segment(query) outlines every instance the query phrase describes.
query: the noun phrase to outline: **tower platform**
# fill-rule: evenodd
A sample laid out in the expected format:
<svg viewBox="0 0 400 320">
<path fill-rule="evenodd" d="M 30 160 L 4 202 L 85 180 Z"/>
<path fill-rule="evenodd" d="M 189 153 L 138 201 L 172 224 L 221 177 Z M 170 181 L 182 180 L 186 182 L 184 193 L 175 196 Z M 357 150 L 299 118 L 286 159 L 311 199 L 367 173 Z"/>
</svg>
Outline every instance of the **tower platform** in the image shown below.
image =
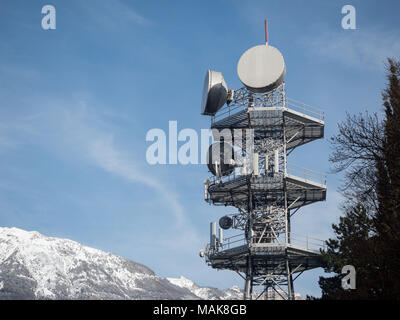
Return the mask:
<svg viewBox="0 0 400 320">
<path fill-rule="evenodd" d="M 296 273 L 320 267 L 321 265 L 321 256 L 319 251 L 305 248 L 291 244 L 267 243 L 258 243 L 260 244 L 243 245 L 233 248 L 221 251 L 209 252 L 206 256 L 207 263 L 214 268 L 219 269 L 225 269 L 234 270 L 238 272 L 245 272 L 247 267 L 249 254 L 251 256 L 253 269 L 254 271 L 253 275 L 258 276 L 270 274 L 279 275 L 287 275 L 287 271 L 286 260 L 288 260 L 291 272 Z"/>
<path fill-rule="evenodd" d="M 209 202 L 216 205 L 220 205 L 240 207 L 246 206 L 248 202 L 248 195 L 249 191 L 253 194 L 253 198 L 256 199 L 254 209 L 257 209 L 258 202 L 263 206 L 271 204 L 278 205 L 284 205 L 286 191 L 287 205 L 292 209 L 307 205 L 318 201 L 322 201 L 326 199 L 326 182 L 322 177 L 320 182 L 313 181 L 306 177 L 301 177 L 288 173 L 274 176 L 258 175 L 260 176 L 248 175 L 233 175 L 220 179 L 210 178 L 208 184 Z"/>
<path fill-rule="evenodd" d="M 324 137 L 324 113 L 313 111 L 304 107 L 298 107 L 300 111 L 287 107 L 291 106 L 295 107 L 297 105 L 286 102 L 287 106 L 273 107 L 255 107 L 235 108 L 225 107 L 216 115 L 212 121 L 211 128 L 220 130 L 225 129 L 244 129 L 251 128 L 255 129 L 255 139 L 262 139 L 268 137 L 273 137 L 281 132 L 285 132 L 286 148 L 288 150 L 304 144 Z"/>
</svg>

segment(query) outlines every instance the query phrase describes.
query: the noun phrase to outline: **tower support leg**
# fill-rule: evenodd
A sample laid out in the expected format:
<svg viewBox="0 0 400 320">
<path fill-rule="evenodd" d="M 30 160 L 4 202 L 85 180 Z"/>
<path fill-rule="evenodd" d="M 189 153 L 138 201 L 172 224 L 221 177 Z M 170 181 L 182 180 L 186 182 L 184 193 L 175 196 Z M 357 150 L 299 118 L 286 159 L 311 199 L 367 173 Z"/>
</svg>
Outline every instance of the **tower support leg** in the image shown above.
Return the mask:
<svg viewBox="0 0 400 320">
<path fill-rule="evenodd" d="M 252 287 L 253 283 L 252 270 L 251 259 L 249 255 L 248 259 L 246 277 L 245 281 L 244 300 L 251 300 L 252 298 Z"/>
<path fill-rule="evenodd" d="M 289 300 L 294 300 L 294 295 L 293 278 L 291 273 L 291 269 L 289 264 L 289 260 L 287 258 L 286 262 L 287 276 L 288 299 Z"/>
</svg>

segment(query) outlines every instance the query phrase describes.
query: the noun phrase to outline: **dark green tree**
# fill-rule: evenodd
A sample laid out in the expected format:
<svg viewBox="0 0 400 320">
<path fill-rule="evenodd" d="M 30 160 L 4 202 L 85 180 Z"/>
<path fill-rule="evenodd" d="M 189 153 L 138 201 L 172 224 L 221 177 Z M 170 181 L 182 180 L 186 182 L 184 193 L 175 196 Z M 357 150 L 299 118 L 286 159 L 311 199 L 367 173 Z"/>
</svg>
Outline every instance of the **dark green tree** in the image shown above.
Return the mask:
<svg viewBox="0 0 400 320">
<path fill-rule="evenodd" d="M 388 84 L 383 94 L 385 117 L 383 124 L 384 131 L 383 152 L 382 158 L 377 161 L 377 199 L 379 209 L 375 216 L 374 223 L 379 241 L 379 248 L 381 256 L 380 275 L 382 283 L 380 294 L 382 298 L 400 299 L 400 277 L 399 273 L 400 267 L 400 62 L 392 59 L 388 59 Z"/>
<path fill-rule="evenodd" d="M 377 297 L 375 290 L 376 285 L 375 280 L 376 278 L 374 274 L 378 267 L 376 259 L 377 255 L 376 237 L 373 231 L 373 220 L 367 213 L 366 208 L 359 204 L 354 207 L 346 207 L 344 216 L 340 218 L 339 224 L 333 224 L 333 228 L 336 238 L 327 240 L 327 250 L 322 254 L 325 261 L 325 271 L 336 274 L 332 277 L 321 277 L 319 283 L 322 289 L 322 299 L 372 299 Z M 341 272 L 343 265 L 354 265 L 356 272 L 356 289 L 351 291 L 342 289 L 341 282 L 342 277 Z"/>
<path fill-rule="evenodd" d="M 334 224 L 333 228 L 336 238 L 327 240 L 327 250 L 322 254 L 325 265 L 325 271 L 334 273 L 333 277 L 321 277 L 319 281 L 323 299 L 400 299 L 400 278 L 398 274 L 400 270 L 400 85 L 400 63 L 392 59 L 388 59 L 388 84 L 383 94 L 384 117 L 380 120 L 378 114 L 369 114 L 347 115 L 346 120 L 338 125 L 338 134 L 332 138 L 333 152 L 329 160 L 334 164 L 334 172 L 345 171 L 345 182 L 341 189 L 345 199 L 343 206 L 344 215 L 338 224 Z M 342 290 L 341 285 L 341 268 L 347 264 L 355 266 L 357 274 L 356 290 Z"/>
</svg>

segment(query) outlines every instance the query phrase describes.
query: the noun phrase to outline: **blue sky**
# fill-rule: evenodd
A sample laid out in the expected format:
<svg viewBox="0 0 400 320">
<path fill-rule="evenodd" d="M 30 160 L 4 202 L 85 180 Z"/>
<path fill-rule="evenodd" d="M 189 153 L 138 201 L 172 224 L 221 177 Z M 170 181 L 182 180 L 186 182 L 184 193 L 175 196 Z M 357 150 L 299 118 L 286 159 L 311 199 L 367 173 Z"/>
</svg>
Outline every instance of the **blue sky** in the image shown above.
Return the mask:
<svg viewBox="0 0 400 320">
<path fill-rule="evenodd" d="M 217 1 L 40 1 L 2 0 L 0 8 L 0 225 L 38 231 L 46 235 L 67 238 L 138 261 L 150 267 L 160 276 L 177 277 L 182 275 L 200 284 L 223 288 L 244 283 L 236 274 L 210 269 L 198 256 L 198 252 L 208 240 L 209 222 L 235 210 L 209 206 L 203 200 L 203 180 L 208 174 L 205 165 L 167 165 L 151 166 L 146 163 L 146 132 L 153 128 L 168 129 L 168 120 L 178 120 L 178 129 L 191 128 L 198 130 L 209 127 L 209 119 L 199 115 L 203 79 L 206 69 L 221 70 L 230 88 L 242 87 L 236 73 L 236 64 L 241 54 L 251 46 L 263 43 L 264 36 L 263 21 L 269 19 L 269 42 L 283 53 L 287 67 L 286 86 L 288 96 L 325 110 L 326 119 L 326 139 L 298 148 L 289 158 L 290 162 L 325 173 L 329 171 L 328 157 L 330 149 L 327 139 L 335 133 L 337 122 L 343 119 L 346 112 L 381 111 L 381 91 L 385 85 L 383 62 L 386 56 L 400 56 L 400 3 L 396 1 Z M 326 202 L 303 208 L 293 219 L 293 231 L 325 239 L 332 234 L 330 224 L 338 220 L 340 196 L 336 191 L 340 183 L 340 176 L 328 174 L 328 198 Z M 296 292 L 319 295 L 318 278 L 323 272 L 319 269 L 303 274 L 295 283 Z M 41 27 L 41 7 L 50 3 L 56 7 L 57 30 L 44 31 Z M 347 3 L 356 7 L 357 30 L 341 29 L 341 9 Z"/>
</svg>

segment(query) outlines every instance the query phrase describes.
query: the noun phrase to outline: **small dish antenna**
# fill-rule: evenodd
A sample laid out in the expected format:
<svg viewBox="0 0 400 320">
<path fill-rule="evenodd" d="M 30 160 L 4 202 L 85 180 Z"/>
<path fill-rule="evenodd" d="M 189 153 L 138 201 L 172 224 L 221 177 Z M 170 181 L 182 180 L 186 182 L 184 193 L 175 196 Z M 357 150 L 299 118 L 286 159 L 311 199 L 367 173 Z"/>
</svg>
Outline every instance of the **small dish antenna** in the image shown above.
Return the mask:
<svg viewBox="0 0 400 320">
<path fill-rule="evenodd" d="M 265 27 L 266 41 L 265 45 L 257 45 L 247 50 L 240 58 L 237 65 L 237 72 L 240 80 L 247 88 L 249 90 L 255 93 L 263 93 L 271 91 L 283 83 L 286 72 L 286 68 L 283 56 L 278 49 L 268 44 L 267 31 L 267 23 L 265 20 Z"/>
<path fill-rule="evenodd" d="M 226 230 L 232 227 L 233 223 L 232 217 L 231 219 L 229 216 L 224 216 L 222 217 L 221 217 L 219 221 L 219 225 L 222 229 Z"/>
<path fill-rule="evenodd" d="M 227 101 L 228 92 L 228 88 L 223 77 L 221 72 L 211 71 L 213 70 L 207 70 L 204 82 L 202 98 L 201 113 L 203 115 L 208 115 L 212 116 L 216 114 L 216 113 Z"/>
</svg>

